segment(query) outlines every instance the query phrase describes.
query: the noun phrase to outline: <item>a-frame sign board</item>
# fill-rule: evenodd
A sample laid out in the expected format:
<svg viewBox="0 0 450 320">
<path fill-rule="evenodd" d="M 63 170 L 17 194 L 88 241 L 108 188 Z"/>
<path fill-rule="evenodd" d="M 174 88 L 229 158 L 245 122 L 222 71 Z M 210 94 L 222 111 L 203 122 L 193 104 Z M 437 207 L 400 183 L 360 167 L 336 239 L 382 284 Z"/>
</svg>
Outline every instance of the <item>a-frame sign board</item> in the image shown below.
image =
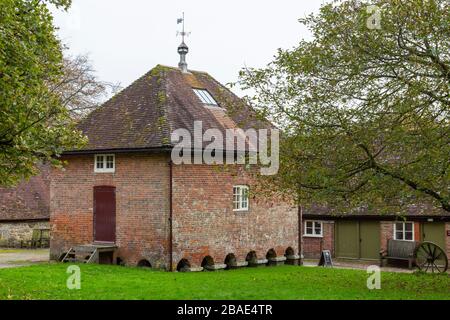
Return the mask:
<svg viewBox="0 0 450 320">
<path fill-rule="evenodd" d="M 319 262 L 319 266 L 330 267 L 334 266 L 333 265 L 332 257 L 331 256 L 331 252 L 328 250 L 323 250 L 321 253 L 320 261 Z"/>
</svg>

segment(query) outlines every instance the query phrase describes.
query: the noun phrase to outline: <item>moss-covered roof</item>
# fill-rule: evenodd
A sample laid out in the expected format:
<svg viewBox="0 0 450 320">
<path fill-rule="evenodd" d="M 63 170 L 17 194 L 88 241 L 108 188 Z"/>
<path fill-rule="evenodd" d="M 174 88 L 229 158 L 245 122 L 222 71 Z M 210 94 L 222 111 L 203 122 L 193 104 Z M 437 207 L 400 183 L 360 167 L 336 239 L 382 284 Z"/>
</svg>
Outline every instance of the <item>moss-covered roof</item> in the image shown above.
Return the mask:
<svg viewBox="0 0 450 320">
<path fill-rule="evenodd" d="M 170 136 L 175 129 L 183 128 L 193 132 L 194 121 L 202 121 L 204 131 L 211 128 L 215 128 L 223 131 L 228 128 L 234 128 L 239 127 L 245 130 L 249 128 L 270 127 L 269 123 L 256 120 L 256 115 L 252 109 L 245 105 L 243 101 L 205 72 L 193 71 L 184 74 L 177 68 L 158 65 L 149 72 L 134 82 L 89 115 L 80 123 L 79 127 L 89 139 L 89 144 L 82 149 L 85 150 L 138 149 L 168 147 L 172 147 Z M 200 88 L 208 90 L 219 104 L 221 108 L 211 108 L 205 107 L 194 93 L 192 88 Z"/>
</svg>

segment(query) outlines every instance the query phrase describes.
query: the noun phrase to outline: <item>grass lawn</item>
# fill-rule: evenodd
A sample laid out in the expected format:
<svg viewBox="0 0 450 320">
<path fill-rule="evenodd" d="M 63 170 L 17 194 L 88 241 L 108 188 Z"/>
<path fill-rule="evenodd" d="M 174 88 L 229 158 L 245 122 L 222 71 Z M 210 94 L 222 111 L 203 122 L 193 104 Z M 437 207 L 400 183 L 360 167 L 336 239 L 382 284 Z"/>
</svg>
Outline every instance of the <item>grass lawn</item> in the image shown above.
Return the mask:
<svg viewBox="0 0 450 320">
<path fill-rule="evenodd" d="M 281 267 L 251 268 L 229 271 L 189 273 L 174 273 L 116 266 L 81 265 L 81 290 L 70 290 L 65 287 L 68 276 L 66 272 L 67 264 L 42 264 L 33 266 L 8 269 L 0 269 L 0 299 L 450 299 L 450 280 L 448 274 L 439 275 L 396 273 L 381 273 L 381 290 L 368 290 L 366 286 L 367 273 L 363 270 L 329 269 L 314 267 L 285 266 Z"/>
</svg>

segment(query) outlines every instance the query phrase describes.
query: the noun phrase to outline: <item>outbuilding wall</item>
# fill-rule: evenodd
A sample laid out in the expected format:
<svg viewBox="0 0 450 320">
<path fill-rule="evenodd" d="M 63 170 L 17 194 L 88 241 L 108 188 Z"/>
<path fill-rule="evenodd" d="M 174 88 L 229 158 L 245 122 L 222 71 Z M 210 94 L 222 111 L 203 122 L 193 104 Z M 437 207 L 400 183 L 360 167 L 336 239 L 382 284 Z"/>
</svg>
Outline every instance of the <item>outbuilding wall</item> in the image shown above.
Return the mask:
<svg viewBox="0 0 450 320">
<path fill-rule="evenodd" d="M 323 237 L 312 237 L 304 236 L 303 241 L 303 251 L 305 258 L 319 258 L 322 250 L 330 250 L 335 257 L 335 241 L 336 237 L 334 225 L 336 224 L 336 220 L 323 220 Z M 380 242 L 380 250 L 386 250 L 388 241 L 394 237 L 394 225 L 395 221 L 391 220 L 382 220 L 379 222 Z M 446 252 L 448 257 L 450 258 L 450 222 L 444 222 L 445 228 L 445 234 L 441 236 L 445 237 L 445 248 L 443 248 Z M 423 241 L 422 230 L 422 221 L 414 221 L 414 240 L 419 242 Z M 308 220 L 320 221 L 320 219 L 314 219 L 304 218 Z M 433 223 L 441 223 L 443 222 L 435 221 Z"/>
</svg>

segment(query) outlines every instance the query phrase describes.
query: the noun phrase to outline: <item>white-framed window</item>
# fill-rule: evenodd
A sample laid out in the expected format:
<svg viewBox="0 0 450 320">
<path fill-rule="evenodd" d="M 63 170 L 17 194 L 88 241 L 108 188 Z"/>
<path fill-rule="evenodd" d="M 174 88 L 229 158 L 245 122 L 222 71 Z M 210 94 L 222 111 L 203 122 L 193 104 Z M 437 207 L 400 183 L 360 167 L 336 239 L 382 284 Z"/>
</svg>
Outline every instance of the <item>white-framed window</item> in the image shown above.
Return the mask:
<svg viewBox="0 0 450 320">
<path fill-rule="evenodd" d="M 238 185 L 233 187 L 233 210 L 236 211 L 247 211 L 249 208 L 249 187 L 245 185 Z"/>
<path fill-rule="evenodd" d="M 306 220 L 304 224 L 304 236 L 313 237 L 322 237 L 323 235 L 323 223 L 320 221 Z"/>
<path fill-rule="evenodd" d="M 195 93 L 202 103 L 208 106 L 211 106 L 218 107 L 218 103 L 216 101 L 209 92 L 205 89 L 203 89 L 193 88 L 194 93 Z"/>
<path fill-rule="evenodd" d="M 114 173 L 115 171 L 115 155 L 113 154 L 97 154 L 96 156 L 95 154 L 94 172 L 101 173 Z"/>
<path fill-rule="evenodd" d="M 414 222 L 395 222 L 394 225 L 394 239 L 397 240 L 401 240 L 414 241 Z"/>
</svg>

